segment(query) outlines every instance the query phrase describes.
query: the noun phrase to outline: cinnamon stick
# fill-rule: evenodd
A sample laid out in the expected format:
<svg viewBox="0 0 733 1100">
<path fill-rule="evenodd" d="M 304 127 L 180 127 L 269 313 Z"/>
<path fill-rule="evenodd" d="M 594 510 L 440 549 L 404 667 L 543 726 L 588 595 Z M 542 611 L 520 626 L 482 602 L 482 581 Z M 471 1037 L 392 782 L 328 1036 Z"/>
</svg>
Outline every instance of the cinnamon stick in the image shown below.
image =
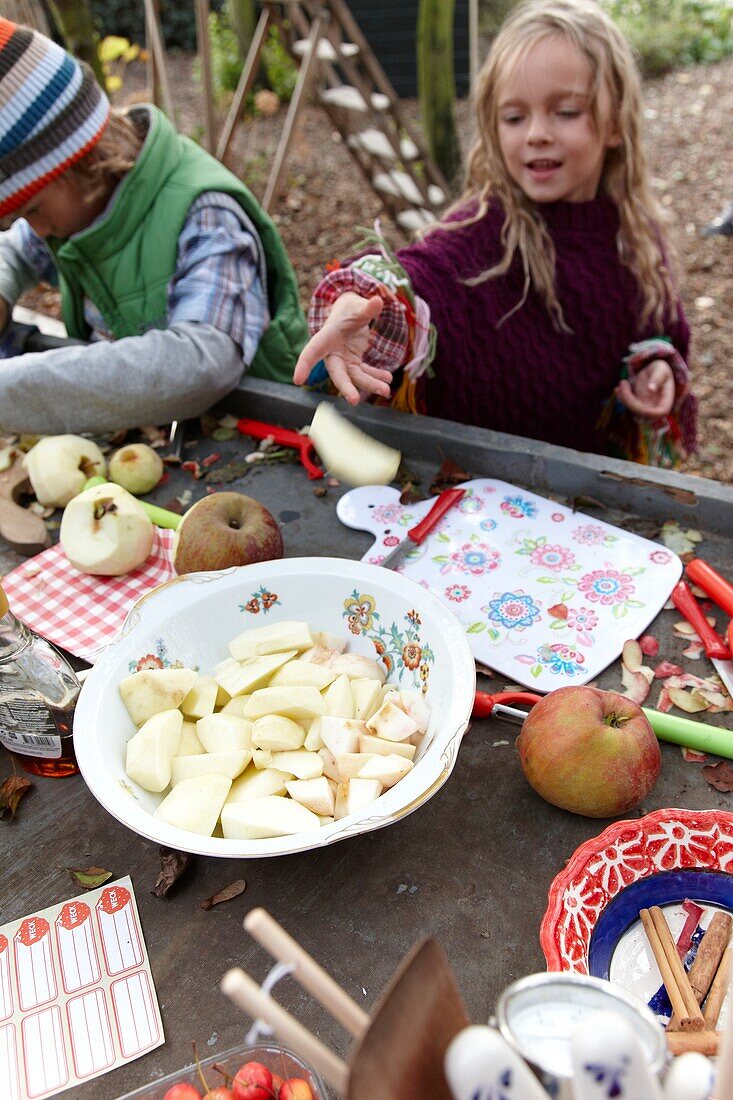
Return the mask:
<svg viewBox="0 0 733 1100">
<path fill-rule="evenodd" d="M 674 1015 L 679 1019 L 680 1028 L 684 1031 L 702 1031 L 705 1026 L 704 1018 L 678 954 L 662 911 L 657 905 L 648 909 L 641 909 L 639 916 L 659 969 L 671 1003 Z"/>
<path fill-rule="evenodd" d="M 728 990 L 730 973 L 733 962 L 733 950 L 729 946 L 724 953 L 714 977 L 705 1002 L 704 1013 L 706 1028 L 715 1028 L 720 1011 Z"/>
<path fill-rule="evenodd" d="M 701 1005 L 708 993 L 730 939 L 733 920 L 728 912 L 716 911 L 712 917 L 706 931 L 699 944 L 696 956 L 688 972 L 688 978 L 698 1004 Z M 668 1032 L 680 1029 L 678 1019 L 674 1013 L 667 1027 Z"/>
<path fill-rule="evenodd" d="M 667 1032 L 667 1043 L 669 1051 L 674 1057 L 692 1051 L 697 1052 L 709 1057 L 716 1056 L 719 1052 L 719 1047 L 722 1033 L 714 1030 L 702 1030 L 704 1031 Z"/>
</svg>

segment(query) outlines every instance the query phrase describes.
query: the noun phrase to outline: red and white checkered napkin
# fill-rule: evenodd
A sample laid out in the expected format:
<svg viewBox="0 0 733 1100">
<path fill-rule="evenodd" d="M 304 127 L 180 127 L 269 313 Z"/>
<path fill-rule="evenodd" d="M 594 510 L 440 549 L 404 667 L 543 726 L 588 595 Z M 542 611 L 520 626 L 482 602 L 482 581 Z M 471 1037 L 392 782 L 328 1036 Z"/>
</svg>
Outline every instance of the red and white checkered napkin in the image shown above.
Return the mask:
<svg viewBox="0 0 733 1100">
<path fill-rule="evenodd" d="M 122 577 L 91 576 L 80 572 L 70 565 L 60 545 L 55 545 L 30 559 L 6 575 L 2 582 L 12 610 L 20 620 L 42 637 L 72 654 L 93 663 L 107 644 L 114 640 L 134 603 L 153 588 L 175 576 L 170 554 L 174 531 L 156 528 L 151 554 L 140 568 Z"/>
</svg>

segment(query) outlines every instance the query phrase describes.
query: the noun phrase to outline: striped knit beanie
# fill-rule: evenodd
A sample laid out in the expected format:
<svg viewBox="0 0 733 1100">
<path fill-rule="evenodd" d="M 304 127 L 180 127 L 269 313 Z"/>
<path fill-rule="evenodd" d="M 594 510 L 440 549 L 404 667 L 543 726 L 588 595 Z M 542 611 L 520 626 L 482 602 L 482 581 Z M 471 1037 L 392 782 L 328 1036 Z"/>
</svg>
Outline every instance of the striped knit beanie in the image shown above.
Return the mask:
<svg viewBox="0 0 733 1100">
<path fill-rule="evenodd" d="M 59 46 L 41 34 L 0 17 L 0 217 L 12 213 L 81 158 L 100 140 L 109 120 L 109 102 L 89 68 L 78 62 Z"/>
</svg>

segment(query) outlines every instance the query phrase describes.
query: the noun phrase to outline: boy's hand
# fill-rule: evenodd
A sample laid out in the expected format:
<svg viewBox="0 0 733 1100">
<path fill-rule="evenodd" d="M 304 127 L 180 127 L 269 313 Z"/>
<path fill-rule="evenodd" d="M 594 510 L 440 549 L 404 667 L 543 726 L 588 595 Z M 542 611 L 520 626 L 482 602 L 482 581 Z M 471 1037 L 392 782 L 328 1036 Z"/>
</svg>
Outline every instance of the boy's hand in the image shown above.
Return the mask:
<svg viewBox="0 0 733 1100">
<path fill-rule="evenodd" d="M 617 398 L 632 412 L 638 416 L 651 419 L 661 419 L 671 412 L 674 405 L 676 386 L 671 366 L 664 360 L 658 359 L 651 362 L 637 373 L 632 383 L 626 379 L 622 380 L 616 390 Z"/>
<path fill-rule="evenodd" d="M 346 292 L 335 301 L 324 325 L 309 341 L 300 355 L 293 374 L 293 382 L 300 385 L 306 383 L 312 369 L 322 359 L 334 384 L 350 404 L 355 405 L 366 395 L 390 396 L 391 371 L 370 366 L 361 361 L 370 343 L 370 322 L 379 315 L 383 307 L 382 299 L 377 296 L 368 299 L 352 292 Z"/>
</svg>

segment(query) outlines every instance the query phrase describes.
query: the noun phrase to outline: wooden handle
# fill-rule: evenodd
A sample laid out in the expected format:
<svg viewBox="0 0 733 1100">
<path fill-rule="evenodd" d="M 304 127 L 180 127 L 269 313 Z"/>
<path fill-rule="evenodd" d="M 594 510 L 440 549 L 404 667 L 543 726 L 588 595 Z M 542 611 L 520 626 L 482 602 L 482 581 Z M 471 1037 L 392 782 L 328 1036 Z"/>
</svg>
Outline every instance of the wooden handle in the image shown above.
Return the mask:
<svg viewBox="0 0 733 1100">
<path fill-rule="evenodd" d="M 295 976 L 299 983 L 305 988 L 356 1038 L 361 1038 L 369 1026 L 369 1017 L 318 963 L 261 907 L 249 912 L 244 920 L 244 928 L 278 961 L 294 965 L 296 969 Z"/>
<path fill-rule="evenodd" d="M 278 1039 L 290 1047 L 308 1064 L 315 1068 L 337 1092 L 346 1095 L 349 1072 L 345 1063 L 299 1023 L 268 994 L 263 991 L 251 977 L 238 967 L 225 972 L 220 985 L 222 991 L 240 1008 L 254 1019 L 263 1019 L 274 1031 Z"/>
</svg>

